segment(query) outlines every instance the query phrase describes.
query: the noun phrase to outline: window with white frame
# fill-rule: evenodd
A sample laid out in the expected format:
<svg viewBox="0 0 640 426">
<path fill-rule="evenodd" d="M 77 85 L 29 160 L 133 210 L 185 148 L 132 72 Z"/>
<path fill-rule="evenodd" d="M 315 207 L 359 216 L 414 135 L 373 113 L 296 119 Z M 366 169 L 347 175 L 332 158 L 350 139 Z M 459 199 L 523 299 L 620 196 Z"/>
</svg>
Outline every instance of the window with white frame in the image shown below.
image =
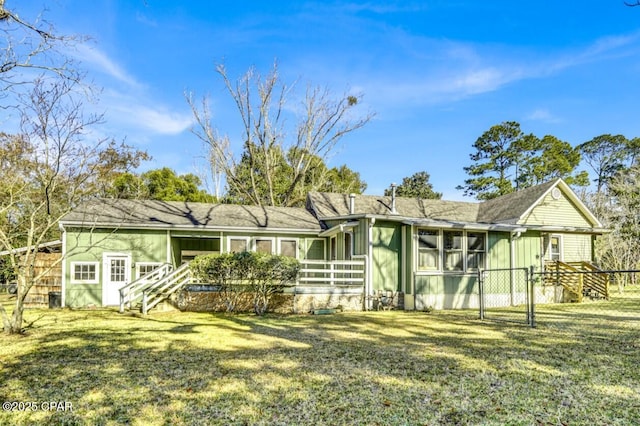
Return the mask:
<svg viewBox="0 0 640 426">
<path fill-rule="evenodd" d="M 562 239 L 560 235 L 551 235 L 549 242 L 549 248 L 548 252 L 551 260 L 560 261 L 562 260 Z"/>
<path fill-rule="evenodd" d="M 467 270 L 475 270 L 485 267 L 486 239 L 486 234 L 481 232 L 467 232 L 466 236 L 467 246 Z"/>
<path fill-rule="evenodd" d="M 487 237 L 485 232 L 455 230 L 417 229 L 417 270 L 422 271 L 462 272 L 476 270 L 485 266 L 486 258 L 486 247 Z"/>
<path fill-rule="evenodd" d="M 99 262 L 71 262 L 71 283 L 98 283 Z"/>
<path fill-rule="evenodd" d="M 136 279 L 137 279 L 146 275 L 150 273 L 157 268 L 162 265 L 161 263 L 157 262 L 137 262 L 136 265 Z"/>
<path fill-rule="evenodd" d="M 443 231 L 443 266 L 445 271 L 464 271 L 463 256 L 463 231 Z"/>
<path fill-rule="evenodd" d="M 232 253 L 238 253 L 245 252 L 249 250 L 248 243 L 248 238 L 229 238 L 229 252 Z"/>
<path fill-rule="evenodd" d="M 297 240 L 286 240 L 280 239 L 280 255 L 295 258 L 297 258 L 298 248 L 298 244 Z"/>
<path fill-rule="evenodd" d="M 439 239 L 439 231 L 427 229 L 418 229 L 418 270 L 440 270 L 439 263 L 440 252 Z"/>
<path fill-rule="evenodd" d="M 272 254 L 273 252 L 273 247 L 274 243 L 273 239 L 269 239 L 257 238 L 254 240 L 255 250 L 256 252 L 261 253 Z"/>
</svg>

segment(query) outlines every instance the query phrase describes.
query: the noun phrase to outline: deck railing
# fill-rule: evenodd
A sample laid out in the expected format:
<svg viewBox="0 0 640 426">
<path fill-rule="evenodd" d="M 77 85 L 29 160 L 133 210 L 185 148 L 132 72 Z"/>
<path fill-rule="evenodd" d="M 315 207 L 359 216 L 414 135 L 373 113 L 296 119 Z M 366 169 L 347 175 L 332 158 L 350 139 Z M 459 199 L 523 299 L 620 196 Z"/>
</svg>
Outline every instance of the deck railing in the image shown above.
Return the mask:
<svg viewBox="0 0 640 426">
<path fill-rule="evenodd" d="M 340 285 L 364 285 L 366 273 L 366 265 L 364 260 L 300 260 L 301 267 L 297 285 L 327 285 L 331 286 Z"/>
</svg>

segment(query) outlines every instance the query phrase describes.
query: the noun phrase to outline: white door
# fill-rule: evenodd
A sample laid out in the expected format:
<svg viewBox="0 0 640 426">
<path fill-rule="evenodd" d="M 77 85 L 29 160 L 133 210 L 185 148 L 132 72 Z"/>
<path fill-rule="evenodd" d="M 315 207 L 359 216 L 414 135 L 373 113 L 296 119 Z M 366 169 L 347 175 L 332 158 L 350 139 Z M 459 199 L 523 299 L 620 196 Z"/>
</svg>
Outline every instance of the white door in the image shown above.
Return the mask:
<svg viewBox="0 0 640 426">
<path fill-rule="evenodd" d="M 129 283 L 131 275 L 130 258 L 128 255 L 120 254 L 104 254 L 103 270 L 104 272 L 102 287 L 102 306 L 108 306 L 119 305 L 120 301 L 120 296 L 119 289 Z"/>
</svg>

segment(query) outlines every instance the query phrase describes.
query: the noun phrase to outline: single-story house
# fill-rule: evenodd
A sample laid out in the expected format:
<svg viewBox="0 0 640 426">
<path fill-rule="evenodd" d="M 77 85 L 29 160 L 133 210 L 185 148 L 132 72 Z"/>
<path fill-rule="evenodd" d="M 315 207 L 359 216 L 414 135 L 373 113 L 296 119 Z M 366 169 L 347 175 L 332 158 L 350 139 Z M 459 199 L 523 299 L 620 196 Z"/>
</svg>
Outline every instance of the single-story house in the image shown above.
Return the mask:
<svg viewBox="0 0 640 426">
<path fill-rule="evenodd" d="M 472 308 L 478 305 L 478 270 L 485 269 L 545 267 L 545 261 L 594 262 L 594 239 L 604 232 L 603 226 L 565 182 L 559 179 L 484 202 L 465 202 L 378 196 L 313 192 L 308 195 L 305 208 L 266 207 L 201 203 L 97 199 L 80 206 L 61 220 L 64 261 L 62 287 L 62 306 L 107 306 L 120 304 L 120 289 L 137 281 L 166 279 L 156 271 L 164 265 L 170 273 L 200 254 L 244 251 L 248 250 L 293 256 L 302 262 L 302 273 L 298 283 L 291 290 L 293 311 L 302 312 L 315 308 L 334 307 L 338 304 L 355 309 L 369 308 L 373 296 L 382 292 L 392 292 L 399 307 L 406 309 L 443 308 Z M 170 289 L 179 290 L 190 282 L 185 280 Z"/>
</svg>

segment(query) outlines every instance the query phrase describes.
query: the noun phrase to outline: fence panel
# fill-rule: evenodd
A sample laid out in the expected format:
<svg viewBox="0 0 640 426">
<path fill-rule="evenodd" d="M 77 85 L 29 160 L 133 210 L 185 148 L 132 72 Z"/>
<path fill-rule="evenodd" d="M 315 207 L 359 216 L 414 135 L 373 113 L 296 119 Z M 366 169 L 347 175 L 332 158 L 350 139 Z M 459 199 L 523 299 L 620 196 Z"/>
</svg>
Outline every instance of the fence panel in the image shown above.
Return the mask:
<svg viewBox="0 0 640 426">
<path fill-rule="evenodd" d="M 487 320 L 506 321 L 526 324 L 535 327 L 535 316 L 533 296 L 533 282 L 530 278 L 530 274 L 528 268 L 516 268 L 514 269 L 492 269 L 479 271 L 480 320 Z"/>
</svg>

